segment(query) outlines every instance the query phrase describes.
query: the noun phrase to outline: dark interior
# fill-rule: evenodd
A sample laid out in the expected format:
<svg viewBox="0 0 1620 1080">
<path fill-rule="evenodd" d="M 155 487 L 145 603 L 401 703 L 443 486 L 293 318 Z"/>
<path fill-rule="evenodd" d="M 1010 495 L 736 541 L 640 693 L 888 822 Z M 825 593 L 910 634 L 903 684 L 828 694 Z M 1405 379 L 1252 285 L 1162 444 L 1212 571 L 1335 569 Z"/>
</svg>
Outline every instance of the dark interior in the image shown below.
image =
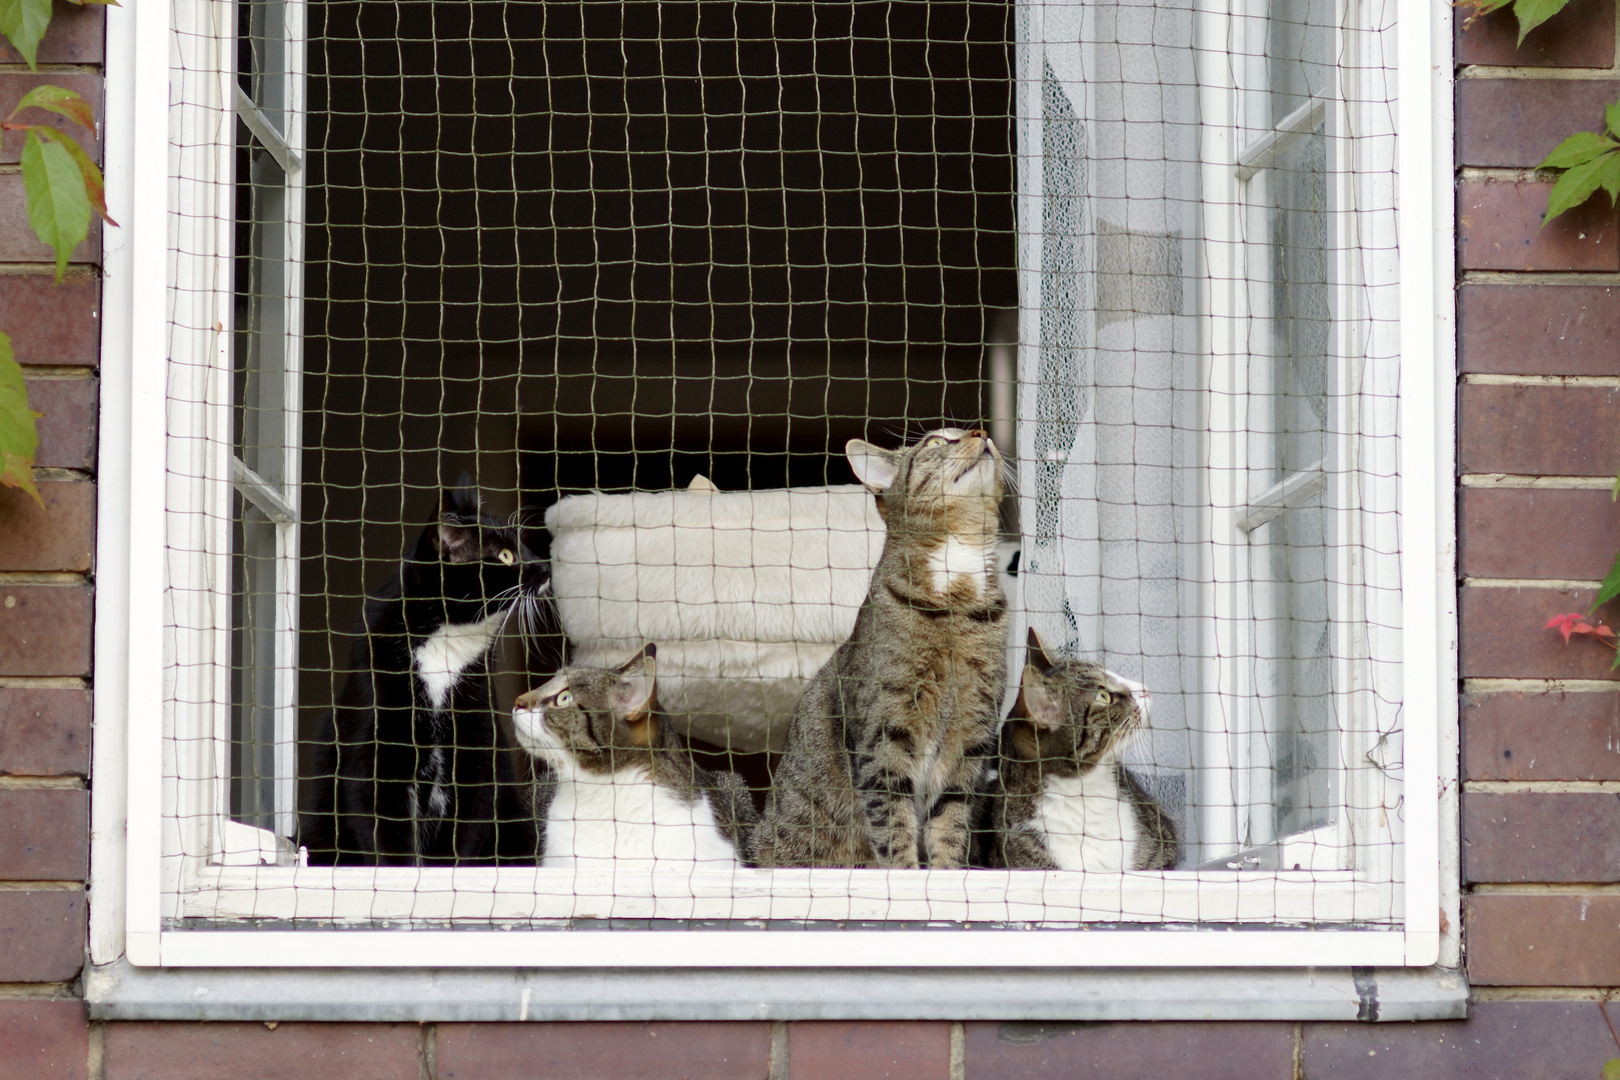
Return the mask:
<svg viewBox="0 0 1620 1080">
<path fill-rule="evenodd" d="M 540 512 L 564 493 L 683 486 L 701 472 L 725 489 L 852 481 L 840 450 L 850 436 L 887 440 L 944 422 L 982 419 L 986 345 L 995 311 L 1016 305 L 1010 7 L 1003 3 L 689 3 L 359 1 L 322 3 L 309 8 L 309 128 L 301 711 L 306 729 L 333 698 L 333 673 L 365 592 L 378 586 L 433 511 L 436 488 L 468 470 L 498 512 L 524 510 L 530 545 L 544 549 Z M 501 701 L 555 656 L 508 657 Z"/>
</svg>

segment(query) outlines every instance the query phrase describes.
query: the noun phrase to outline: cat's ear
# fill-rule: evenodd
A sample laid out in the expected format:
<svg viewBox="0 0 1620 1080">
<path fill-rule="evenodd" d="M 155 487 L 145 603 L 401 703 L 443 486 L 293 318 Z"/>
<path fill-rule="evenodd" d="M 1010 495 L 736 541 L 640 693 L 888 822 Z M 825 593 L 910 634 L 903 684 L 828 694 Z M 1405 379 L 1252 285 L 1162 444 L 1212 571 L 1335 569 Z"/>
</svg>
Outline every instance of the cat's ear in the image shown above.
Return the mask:
<svg viewBox="0 0 1620 1080">
<path fill-rule="evenodd" d="M 470 475 L 464 471 L 457 486 L 445 489 L 441 494 L 436 514 L 437 524 L 433 532 L 434 547 L 438 553 L 449 561 L 470 561 L 476 554 L 481 541 L 476 528 L 480 513 L 478 496 Z"/>
<path fill-rule="evenodd" d="M 480 542 L 476 529 L 467 525 L 454 513 L 441 511 L 438 522 L 431 530 L 435 549 L 442 558 L 452 562 L 469 561 L 478 550 Z"/>
<path fill-rule="evenodd" d="M 643 721 L 652 715 L 656 706 L 656 646 L 649 642 L 634 656 L 617 670 L 622 679 L 615 692 L 615 704 L 619 713 L 632 723 Z"/>
<path fill-rule="evenodd" d="M 868 489 L 879 495 L 891 488 L 898 474 L 899 457 L 895 452 L 886 450 L 860 439 L 850 439 L 846 445 L 846 456 L 855 475 Z"/>
<path fill-rule="evenodd" d="M 1033 664 L 1025 664 L 1018 697 L 1012 714 L 1012 718 L 1028 720 L 1041 730 L 1054 731 L 1061 727 L 1064 721 L 1063 702 L 1047 682 L 1041 670 Z"/>
<path fill-rule="evenodd" d="M 633 657 L 618 669 L 621 679 L 614 691 L 615 710 L 628 730 L 630 745 L 649 749 L 657 741 L 656 696 L 656 646 L 649 642 Z"/>
<path fill-rule="evenodd" d="M 1026 646 L 1027 654 L 1027 662 L 1039 664 L 1043 669 L 1049 669 L 1055 666 L 1055 662 L 1042 639 L 1035 628 L 1031 626 L 1028 630 Z"/>
</svg>

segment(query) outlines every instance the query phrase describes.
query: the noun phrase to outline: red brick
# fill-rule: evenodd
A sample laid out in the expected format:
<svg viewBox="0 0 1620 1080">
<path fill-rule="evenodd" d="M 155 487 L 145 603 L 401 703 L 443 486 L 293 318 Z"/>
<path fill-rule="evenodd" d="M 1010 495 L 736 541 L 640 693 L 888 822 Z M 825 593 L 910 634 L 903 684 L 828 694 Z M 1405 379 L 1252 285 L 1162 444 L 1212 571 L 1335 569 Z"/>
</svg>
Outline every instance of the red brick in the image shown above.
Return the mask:
<svg viewBox="0 0 1620 1080">
<path fill-rule="evenodd" d="M 1603 195 L 1565 212 L 1542 228 L 1551 182 L 1510 182 L 1466 181 L 1458 185 L 1458 258 L 1462 269 L 1615 271 L 1620 268 L 1620 245 L 1617 241 L 1616 212 Z"/>
<path fill-rule="evenodd" d="M 1584 386 L 1580 387 L 1464 384 L 1459 392 L 1459 468 L 1462 473 L 1503 473 L 1527 475 L 1613 476 L 1620 454 L 1620 427 L 1612 422 L 1620 403 L 1620 388 Z"/>
<path fill-rule="evenodd" d="M 20 173 L 0 174 L 0 262 L 27 262 L 55 264 L 55 253 L 38 240 L 28 223 L 22 178 Z M 99 219 L 93 219 L 86 240 L 78 245 L 70 255 L 70 263 L 100 262 L 101 228 Z"/>
<path fill-rule="evenodd" d="M 0 278 L 0 325 L 10 337 L 16 359 L 23 364 L 96 366 L 99 356 L 100 327 L 100 280 L 81 268 L 67 274 L 60 286 L 54 284 L 54 271 L 7 274 Z"/>
<path fill-rule="evenodd" d="M 5 1062 L 5 1080 L 83 1080 L 88 1074 L 88 1026 L 83 1003 L 75 1000 L 0 1000 L 0 1062 Z"/>
<path fill-rule="evenodd" d="M 27 676 L 85 676 L 89 674 L 93 591 L 89 586 L 55 585 L 0 585 L 0 675 Z"/>
<path fill-rule="evenodd" d="M 1071 1023 L 1018 1023 L 973 1023 L 966 1025 L 965 1074 L 975 1080 L 1029 1080 L 1083 1077 L 1087 1080 L 1137 1080 L 1148 1077 L 1197 1077 L 1202 1080 L 1290 1080 L 1294 1076 L 1292 1024 L 1235 1022 Z"/>
<path fill-rule="evenodd" d="M 88 772 L 91 710 L 90 692 L 86 690 L 46 688 L 0 688 L 0 775 L 44 776 L 83 775 Z"/>
<path fill-rule="evenodd" d="M 1620 986 L 1620 895 L 1604 893 L 1541 893 L 1530 895 L 1491 893 L 1464 897 L 1468 976 L 1474 985 L 1547 986 Z"/>
<path fill-rule="evenodd" d="M 57 2 L 53 7 L 51 23 L 37 50 L 36 59 L 39 64 L 100 64 L 104 57 L 104 7 L 92 5 L 77 7 L 69 3 Z M 22 63 L 22 57 L 0 36 L 0 63 Z"/>
<path fill-rule="evenodd" d="M 1620 287 L 1525 284 L 1493 284 L 1469 283 L 1459 289 L 1459 364 L 1464 373 L 1580 375 L 1620 375 Z"/>
<path fill-rule="evenodd" d="M 1607 491 L 1463 488 L 1460 500 L 1460 553 L 1462 570 L 1465 577 L 1582 580 L 1602 580 L 1611 568 L 1620 545 L 1620 508 Z"/>
<path fill-rule="evenodd" d="M 502 1080 L 607 1080 L 643 1076 L 702 1078 L 706 1080 L 758 1080 L 769 1072 L 770 1030 L 769 1023 L 717 1022 L 646 1023 L 582 1022 L 526 1024 L 440 1024 L 435 1038 L 438 1080 L 482 1080 L 498 1076 Z"/>
<path fill-rule="evenodd" d="M 1464 79 L 1456 81 L 1457 164 L 1470 166 L 1535 167 L 1565 138 L 1579 131 L 1602 130 L 1605 123 L 1604 106 L 1620 95 L 1620 81 L 1600 80 Z"/>
<path fill-rule="evenodd" d="M 1614 882 L 1620 879 L 1620 799 L 1611 793 L 1466 793 L 1462 799 L 1464 875 L 1468 882 L 1516 883 L 1535 882 L 1572 883 Z"/>
<path fill-rule="evenodd" d="M 1462 29 L 1469 16 L 1468 8 L 1459 8 L 1456 18 L 1455 55 L 1457 64 L 1470 65 L 1608 68 L 1614 61 L 1615 0 L 1573 0 L 1568 6 L 1531 32 L 1519 48 L 1517 19 L 1505 8 L 1475 21 L 1467 30 Z"/>
<path fill-rule="evenodd" d="M 1411 1023 L 1306 1023 L 1302 1029 L 1302 1074 L 1312 1080 L 1370 1080 L 1467 1078 L 1471 1080 L 1525 1080 L 1560 1077 L 1595 1078 L 1603 1060 L 1617 1055 L 1615 1044 L 1597 1002 L 1525 1001 L 1471 1003 L 1467 1020 Z"/>
<path fill-rule="evenodd" d="M 97 131 L 88 131 L 64 117 L 43 111 L 27 112 L 17 117 L 18 122 L 45 124 L 72 135 L 94 160 L 100 162 L 101 148 L 96 132 L 101 130 L 103 119 L 103 78 L 98 74 L 80 74 L 64 72 L 41 74 L 18 72 L 0 72 L 0 115 L 10 115 L 23 95 L 36 86 L 48 84 L 76 92 L 92 106 Z M 16 130 L 0 133 L 0 164 L 15 164 L 19 161 L 25 134 Z"/>
<path fill-rule="evenodd" d="M 1505 693 L 1464 695 L 1462 712 L 1464 777 L 1470 780 L 1620 780 L 1620 693 L 1600 692 L 1592 693 Z"/>
<path fill-rule="evenodd" d="M 88 793 L 80 790 L 31 789 L 0 789 L 0 880 L 81 881 L 88 875 Z"/>
<path fill-rule="evenodd" d="M 62 982 L 75 978 L 83 965 L 87 930 L 85 892 L 77 889 L 0 891 L 0 982 Z"/>
<path fill-rule="evenodd" d="M 0 488 L 0 569 L 12 571 L 47 571 L 86 572 L 92 567 L 96 497 L 94 483 L 89 481 L 38 481 L 36 485 L 44 504 L 43 508 L 18 488 Z"/>
<path fill-rule="evenodd" d="M 1566 644 L 1556 630 L 1545 629 L 1546 621 L 1554 614 L 1588 610 L 1596 590 L 1563 590 L 1544 588 L 1467 587 L 1461 590 L 1460 620 L 1462 676 L 1470 678 L 1620 679 L 1620 672 L 1609 671 L 1615 653 L 1592 640 L 1574 640 Z M 1598 613 L 1609 622 L 1620 627 L 1620 607 L 1611 603 Z"/>
<path fill-rule="evenodd" d="M 109 1080 L 417 1080 L 421 1074 L 420 1025 L 392 1023 L 322 1023 L 282 1022 L 272 1030 L 262 1023 L 214 1022 L 123 1022 L 106 1024 L 104 1039 L 104 1079 Z"/>
<path fill-rule="evenodd" d="M 37 378 L 26 380 L 30 407 L 43 415 L 36 423 L 40 441 L 36 456 L 36 466 L 92 470 L 95 464 L 98 412 L 98 381 L 92 378 Z"/>
<path fill-rule="evenodd" d="M 837 1080 L 857 1077 L 870 1080 L 946 1080 L 949 1073 L 949 1024 L 933 1022 L 798 1021 L 791 1024 L 788 1034 L 789 1080 Z"/>
</svg>

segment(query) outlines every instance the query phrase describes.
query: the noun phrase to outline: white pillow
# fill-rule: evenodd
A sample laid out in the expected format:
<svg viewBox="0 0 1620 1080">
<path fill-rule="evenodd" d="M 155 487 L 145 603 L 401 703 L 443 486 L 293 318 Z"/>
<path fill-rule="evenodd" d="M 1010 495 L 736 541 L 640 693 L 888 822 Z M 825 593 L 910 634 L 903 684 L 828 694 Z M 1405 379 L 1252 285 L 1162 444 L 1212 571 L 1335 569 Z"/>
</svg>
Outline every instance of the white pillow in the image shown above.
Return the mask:
<svg viewBox="0 0 1620 1080">
<path fill-rule="evenodd" d="M 548 510 L 545 520 L 551 534 L 552 586 L 573 665 L 616 666 L 650 640 L 658 645 L 658 698 L 661 709 L 694 738 L 744 751 L 780 748 L 802 687 L 850 634 L 884 544 L 885 530 L 871 493 L 860 485 L 720 492 L 700 476 L 688 490 L 566 497 Z"/>
</svg>

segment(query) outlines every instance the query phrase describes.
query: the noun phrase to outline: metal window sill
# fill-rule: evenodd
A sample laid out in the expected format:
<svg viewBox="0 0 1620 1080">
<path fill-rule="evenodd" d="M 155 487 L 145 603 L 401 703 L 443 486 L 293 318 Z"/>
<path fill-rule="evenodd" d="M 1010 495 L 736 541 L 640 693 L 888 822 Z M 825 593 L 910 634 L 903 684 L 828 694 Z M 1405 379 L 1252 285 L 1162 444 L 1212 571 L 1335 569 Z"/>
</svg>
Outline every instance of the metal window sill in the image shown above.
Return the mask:
<svg viewBox="0 0 1620 1080">
<path fill-rule="evenodd" d="M 86 970 L 85 985 L 90 1014 L 96 1020 L 373 1021 L 561 1021 L 893 1019 L 1016 1021 L 1235 1020 L 1406 1021 L 1465 1018 L 1469 984 L 1456 969 L 1350 968 L 1290 969 L 662 969 L 180 969 L 138 968 L 122 960 Z"/>
</svg>

